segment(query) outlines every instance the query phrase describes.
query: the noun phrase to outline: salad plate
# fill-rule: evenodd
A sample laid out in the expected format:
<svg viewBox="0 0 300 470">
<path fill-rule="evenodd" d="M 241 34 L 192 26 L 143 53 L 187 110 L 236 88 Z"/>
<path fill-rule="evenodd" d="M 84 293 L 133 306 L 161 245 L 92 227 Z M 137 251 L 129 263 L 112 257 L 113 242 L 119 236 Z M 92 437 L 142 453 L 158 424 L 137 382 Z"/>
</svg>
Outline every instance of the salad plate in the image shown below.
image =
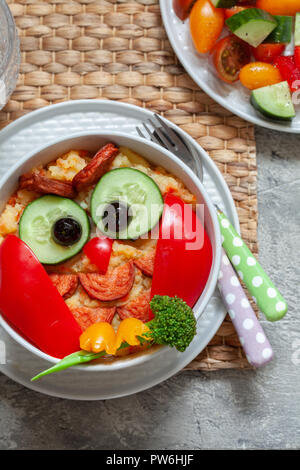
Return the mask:
<svg viewBox="0 0 300 470">
<path fill-rule="evenodd" d="M 295 105 L 296 117 L 291 121 L 278 121 L 272 120 L 258 113 L 250 103 L 250 92 L 239 82 L 229 85 L 218 78 L 214 70 L 209 54 L 199 54 L 194 47 L 190 33 L 189 20 L 182 22 L 176 15 L 173 8 L 173 0 L 160 0 L 160 5 L 163 22 L 170 42 L 178 58 L 185 69 L 190 76 L 202 89 L 206 93 L 215 101 L 228 110 L 242 118 L 256 125 L 274 130 L 291 133 L 300 133 L 300 110 L 299 106 Z M 288 45 L 286 49 L 286 54 L 292 53 L 292 45 Z"/>
<path fill-rule="evenodd" d="M 95 367 L 83 372 L 76 367 L 54 377 L 46 377 L 32 384 L 29 380 L 38 372 L 50 365 L 43 357 L 38 357 L 17 344 L 4 329 L 0 330 L 1 355 L 0 370 L 15 381 L 39 392 L 58 397 L 71 399 L 90 400 L 107 399 L 132 394 L 155 385 L 170 377 L 182 369 L 202 351 L 219 328 L 226 314 L 226 311 L 216 291 L 198 322 L 197 334 L 190 346 L 183 354 L 170 349 L 164 356 L 164 361 L 159 360 L 160 354 L 156 352 L 156 360 L 146 360 L 146 365 L 137 361 L 130 368 L 130 374 L 126 368 L 119 368 L 115 370 L 108 365 L 99 373 Z M 100 129 L 108 134 L 115 132 L 136 136 L 135 126 L 153 115 L 150 111 L 126 104 L 106 101 L 88 100 L 62 103 L 42 109 L 25 116 L 1 131 L 0 158 L 0 170 L 1 176 L 15 163 L 27 154 L 60 138 L 64 138 L 80 132 L 94 133 Z M 201 156 L 204 167 L 204 183 L 207 191 L 213 202 L 221 206 L 238 230 L 238 220 L 233 201 L 226 183 L 210 158 L 190 137 L 183 133 L 190 143 Z"/>
</svg>

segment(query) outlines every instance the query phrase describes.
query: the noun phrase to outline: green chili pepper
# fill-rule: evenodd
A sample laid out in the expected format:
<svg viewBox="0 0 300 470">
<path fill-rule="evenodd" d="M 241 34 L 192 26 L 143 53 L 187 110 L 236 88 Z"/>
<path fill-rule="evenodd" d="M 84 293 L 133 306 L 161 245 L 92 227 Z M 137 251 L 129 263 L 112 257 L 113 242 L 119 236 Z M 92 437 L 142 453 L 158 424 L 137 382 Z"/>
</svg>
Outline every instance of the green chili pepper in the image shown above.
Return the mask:
<svg viewBox="0 0 300 470">
<path fill-rule="evenodd" d="M 103 352 L 97 354 L 81 350 L 65 357 L 59 362 L 52 367 L 42 372 L 31 379 L 32 382 L 40 378 L 50 374 L 56 372 L 62 371 L 70 367 L 81 364 L 86 363 L 99 358 L 106 354 Z"/>
<path fill-rule="evenodd" d="M 90 362 L 94 360 L 102 357 L 106 355 L 106 352 L 104 351 L 96 354 L 94 353 L 81 350 L 65 357 L 59 362 L 52 367 L 40 373 L 31 379 L 31 381 L 35 381 L 45 376 L 53 373 L 62 371 L 73 366 L 74 366 Z M 124 342 L 119 349 L 120 350 L 130 346 Z"/>
</svg>

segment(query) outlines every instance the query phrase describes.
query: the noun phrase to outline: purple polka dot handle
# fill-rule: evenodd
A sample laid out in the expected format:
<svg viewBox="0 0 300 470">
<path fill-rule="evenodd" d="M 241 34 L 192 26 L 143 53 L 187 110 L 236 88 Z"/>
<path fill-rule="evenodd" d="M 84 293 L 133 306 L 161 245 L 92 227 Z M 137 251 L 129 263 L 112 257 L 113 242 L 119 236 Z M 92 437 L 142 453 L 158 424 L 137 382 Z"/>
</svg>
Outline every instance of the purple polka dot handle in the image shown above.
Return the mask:
<svg viewBox="0 0 300 470">
<path fill-rule="evenodd" d="M 270 362 L 273 357 L 273 353 L 272 348 L 250 304 L 235 272 L 223 248 L 222 250 L 222 260 L 218 284 L 221 295 L 229 313 L 249 362 L 251 364 L 256 367 L 260 367 Z"/>
</svg>

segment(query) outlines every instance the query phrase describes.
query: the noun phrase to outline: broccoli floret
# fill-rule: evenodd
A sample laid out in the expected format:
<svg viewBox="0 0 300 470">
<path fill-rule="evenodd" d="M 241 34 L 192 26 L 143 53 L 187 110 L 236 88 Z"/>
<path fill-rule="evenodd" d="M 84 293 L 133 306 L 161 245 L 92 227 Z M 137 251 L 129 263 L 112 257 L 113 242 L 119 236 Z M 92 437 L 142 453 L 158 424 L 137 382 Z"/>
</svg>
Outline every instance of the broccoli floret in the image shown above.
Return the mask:
<svg viewBox="0 0 300 470">
<path fill-rule="evenodd" d="M 191 342 L 196 334 L 196 320 L 192 309 L 181 299 L 177 297 L 173 297 L 156 295 L 150 302 L 150 306 L 155 318 L 149 322 L 147 324 L 151 331 L 151 336 L 154 342 L 158 344 L 167 345 L 171 347 L 175 347 L 179 352 L 184 352 Z"/>
</svg>

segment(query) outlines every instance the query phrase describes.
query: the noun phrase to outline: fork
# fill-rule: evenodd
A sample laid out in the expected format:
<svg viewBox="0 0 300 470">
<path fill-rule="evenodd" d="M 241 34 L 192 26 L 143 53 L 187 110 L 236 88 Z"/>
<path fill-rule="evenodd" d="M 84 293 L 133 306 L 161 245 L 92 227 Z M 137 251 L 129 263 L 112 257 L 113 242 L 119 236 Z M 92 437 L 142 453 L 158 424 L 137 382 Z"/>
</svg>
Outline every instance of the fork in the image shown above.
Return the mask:
<svg viewBox="0 0 300 470">
<path fill-rule="evenodd" d="M 222 263 L 218 281 L 218 287 L 222 297 L 239 337 L 249 363 L 256 367 L 260 367 L 271 361 L 273 354 L 272 348 L 249 302 L 241 284 L 223 248 L 222 249 Z M 203 166 L 201 161 L 193 152 L 178 132 L 165 122 L 159 115 L 155 114 L 155 119 L 148 119 L 147 122 L 142 123 L 146 136 L 140 127 L 135 127 L 138 133 L 143 139 L 148 139 L 162 146 L 174 154 L 181 159 L 185 160 L 191 157 L 193 162 L 194 170 L 198 177 L 203 183 Z M 229 226 L 233 228 L 224 214 L 216 207 L 221 228 L 225 229 L 225 225 L 229 224 Z M 237 233 L 233 238 L 239 237 Z M 226 240 L 228 238 L 228 233 L 226 233 Z M 224 241 L 225 241 L 225 236 L 222 234 Z M 221 222 L 225 220 L 229 222 Z"/>
</svg>

